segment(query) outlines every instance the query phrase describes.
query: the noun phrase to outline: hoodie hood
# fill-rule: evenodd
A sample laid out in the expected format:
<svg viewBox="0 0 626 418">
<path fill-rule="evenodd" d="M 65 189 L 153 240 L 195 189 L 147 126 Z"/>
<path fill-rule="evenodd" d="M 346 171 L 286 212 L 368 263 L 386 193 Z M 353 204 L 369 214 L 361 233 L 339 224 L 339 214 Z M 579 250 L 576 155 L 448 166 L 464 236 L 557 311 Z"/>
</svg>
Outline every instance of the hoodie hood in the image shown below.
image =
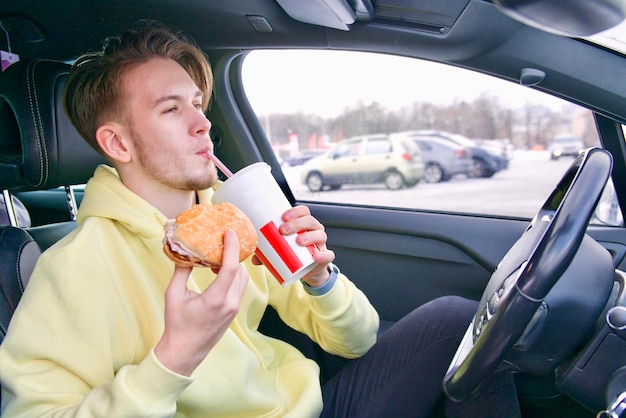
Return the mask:
<svg viewBox="0 0 626 418">
<path fill-rule="evenodd" d="M 95 171 L 94 175 L 88 182 L 85 188 L 84 198 L 77 214 L 77 222 L 80 227 L 87 218 L 93 217 L 106 218 L 118 222 L 130 231 L 146 238 L 159 239 L 163 236 L 163 226 L 167 218 L 163 213 L 124 185 L 115 169 L 105 165 L 99 165 Z M 198 192 L 198 198 L 201 203 L 211 203 L 211 198 L 213 194 L 213 188 Z"/>
</svg>

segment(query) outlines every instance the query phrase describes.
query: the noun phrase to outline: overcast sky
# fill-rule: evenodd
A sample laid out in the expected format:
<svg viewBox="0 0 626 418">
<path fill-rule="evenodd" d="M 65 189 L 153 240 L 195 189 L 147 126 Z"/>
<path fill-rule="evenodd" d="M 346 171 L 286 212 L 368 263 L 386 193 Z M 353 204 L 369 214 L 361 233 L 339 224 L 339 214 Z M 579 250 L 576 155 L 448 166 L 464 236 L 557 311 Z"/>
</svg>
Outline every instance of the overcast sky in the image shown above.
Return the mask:
<svg viewBox="0 0 626 418">
<path fill-rule="evenodd" d="M 257 114 L 302 112 L 319 114 L 326 117 L 340 114 L 347 103 L 356 103 L 360 101 L 366 104 L 376 101 L 386 107 L 393 109 L 424 99 L 430 101 L 437 100 L 441 103 L 449 103 L 459 99 L 471 100 L 486 92 L 501 99 L 506 98 L 512 106 L 520 106 L 530 102 L 554 106 L 561 102 L 549 96 L 511 82 L 490 78 L 489 85 L 484 82 L 486 76 L 468 71 L 462 71 L 464 77 L 459 77 L 459 70 L 446 65 L 399 57 L 378 55 L 375 61 L 362 52 L 310 51 L 259 51 L 249 54 L 244 65 L 244 84 L 250 100 Z M 349 97 L 353 100 L 333 100 L 339 97 Z"/>
</svg>

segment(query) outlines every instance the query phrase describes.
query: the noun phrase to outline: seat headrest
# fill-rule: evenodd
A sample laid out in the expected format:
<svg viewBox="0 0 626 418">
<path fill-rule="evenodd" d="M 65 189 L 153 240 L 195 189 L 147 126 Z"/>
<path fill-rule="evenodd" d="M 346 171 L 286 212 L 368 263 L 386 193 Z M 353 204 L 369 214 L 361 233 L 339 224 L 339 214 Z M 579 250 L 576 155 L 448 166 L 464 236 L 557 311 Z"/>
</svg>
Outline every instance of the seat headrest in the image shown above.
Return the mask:
<svg viewBox="0 0 626 418">
<path fill-rule="evenodd" d="M 71 65 L 62 62 L 38 59 L 15 63 L 0 75 L 0 189 L 25 190 L 49 189 L 65 185 L 83 184 L 91 177 L 97 165 L 106 162 L 104 158 L 88 145 L 74 127 L 65 112 L 63 105 L 63 92 Z"/>
</svg>

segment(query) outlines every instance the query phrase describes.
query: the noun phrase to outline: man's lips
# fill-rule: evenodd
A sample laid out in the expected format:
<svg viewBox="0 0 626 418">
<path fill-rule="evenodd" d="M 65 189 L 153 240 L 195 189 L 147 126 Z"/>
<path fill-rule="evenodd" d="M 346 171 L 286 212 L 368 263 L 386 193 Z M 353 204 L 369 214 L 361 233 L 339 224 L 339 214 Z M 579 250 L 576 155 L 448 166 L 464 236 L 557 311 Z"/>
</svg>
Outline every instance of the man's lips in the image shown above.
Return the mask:
<svg viewBox="0 0 626 418">
<path fill-rule="evenodd" d="M 211 152 L 209 148 L 204 148 L 196 153 L 196 155 L 204 159 L 208 160 L 212 162 L 212 161 L 210 158 L 210 152 Z"/>
</svg>

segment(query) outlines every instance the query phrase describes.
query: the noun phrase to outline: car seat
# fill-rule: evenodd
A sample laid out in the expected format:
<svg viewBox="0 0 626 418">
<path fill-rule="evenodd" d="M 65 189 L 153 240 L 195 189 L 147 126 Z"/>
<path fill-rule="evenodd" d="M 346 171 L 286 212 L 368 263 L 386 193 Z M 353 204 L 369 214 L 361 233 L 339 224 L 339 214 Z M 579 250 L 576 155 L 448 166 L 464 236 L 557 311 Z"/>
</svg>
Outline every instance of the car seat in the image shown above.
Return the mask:
<svg viewBox="0 0 626 418">
<path fill-rule="evenodd" d="M 38 59 L 15 63 L 0 75 L 0 160 L 0 190 L 2 190 L 7 211 L 13 211 L 12 192 L 43 190 L 64 186 L 68 192 L 68 203 L 72 203 L 71 186 L 85 183 L 91 176 L 97 165 L 105 162 L 104 158 L 89 146 L 76 131 L 64 111 L 62 100 L 65 83 L 71 66 L 62 62 Z M 73 221 L 30 227 L 14 222 L 10 225 L 0 226 L 0 343 L 4 338 L 12 315 L 23 292 L 40 253 L 75 228 L 77 224 Z M 75 213 L 76 205 L 68 205 L 68 211 Z M 14 211 L 10 219 L 17 220 Z"/>
</svg>

